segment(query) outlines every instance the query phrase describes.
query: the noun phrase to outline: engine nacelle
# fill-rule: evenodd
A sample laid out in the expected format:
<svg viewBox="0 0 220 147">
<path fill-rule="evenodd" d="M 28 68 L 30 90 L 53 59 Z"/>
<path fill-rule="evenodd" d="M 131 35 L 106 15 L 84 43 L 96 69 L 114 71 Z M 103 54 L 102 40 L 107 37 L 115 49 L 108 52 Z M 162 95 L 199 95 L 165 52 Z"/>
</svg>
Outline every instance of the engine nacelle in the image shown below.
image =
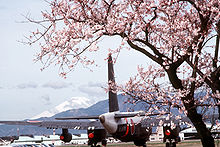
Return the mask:
<svg viewBox="0 0 220 147">
<path fill-rule="evenodd" d="M 177 142 L 180 142 L 179 134 L 180 130 L 180 128 L 181 127 L 177 126 L 174 128 L 172 130 L 170 125 L 166 125 L 164 126 L 163 127 L 163 131 L 164 135 L 163 142 L 166 142 L 166 140 L 170 140 L 174 139 L 176 143 Z"/>
<path fill-rule="evenodd" d="M 87 132 L 88 136 L 88 145 L 90 145 L 97 146 L 95 145 L 99 142 L 102 142 L 103 145 L 106 145 L 107 142 L 105 142 L 106 140 L 105 141 L 106 137 L 106 130 L 104 129 L 98 129 L 92 128 L 88 128 Z"/>
<path fill-rule="evenodd" d="M 62 129 L 62 133 L 60 137 L 60 140 L 64 141 L 66 144 L 66 142 L 70 142 L 72 139 L 72 134 L 68 132 L 68 129 Z"/>
</svg>

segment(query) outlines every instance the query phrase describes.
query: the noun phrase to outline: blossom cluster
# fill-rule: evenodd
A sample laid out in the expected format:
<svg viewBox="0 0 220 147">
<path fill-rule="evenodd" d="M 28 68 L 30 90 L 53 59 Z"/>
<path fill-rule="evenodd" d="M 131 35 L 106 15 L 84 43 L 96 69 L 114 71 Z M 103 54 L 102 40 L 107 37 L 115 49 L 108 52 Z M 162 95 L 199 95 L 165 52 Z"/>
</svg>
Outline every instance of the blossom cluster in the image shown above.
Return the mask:
<svg viewBox="0 0 220 147">
<path fill-rule="evenodd" d="M 175 107 L 183 113 L 187 113 L 183 104 L 188 104 L 193 102 L 196 106 L 203 105 L 216 106 L 219 102 L 219 96 L 218 91 L 213 91 L 211 76 L 216 69 L 213 65 L 214 50 L 215 46 L 213 42 L 219 28 L 216 27 L 220 20 L 220 0 L 119 0 L 52 0 L 50 3 L 50 11 L 42 12 L 43 21 L 32 21 L 42 27 L 33 32 L 30 38 L 30 44 L 40 41 L 40 45 L 41 49 L 37 55 L 36 60 L 43 62 L 44 66 L 43 69 L 53 64 L 59 65 L 61 70 L 60 75 L 66 77 L 67 72 L 71 71 L 79 64 L 85 66 L 94 65 L 96 61 L 89 56 L 99 50 L 98 42 L 105 36 L 119 36 L 123 39 L 119 48 L 111 49 L 110 52 L 115 53 L 119 52 L 124 46 L 129 46 L 129 48 L 139 51 L 158 64 L 154 66 L 149 66 L 147 70 L 138 66 L 138 74 L 129 80 L 126 85 L 118 86 L 115 90 L 115 84 L 110 81 L 110 87 L 114 85 L 114 92 L 118 91 L 122 91 L 132 98 L 128 101 L 135 104 L 141 100 L 149 104 L 149 112 L 158 111 L 162 113 L 169 111 L 170 107 Z M 193 95 L 193 99 L 182 99 L 190 93 L 193 88 L 193 93 L 200 92 L 202 88 L 205 93 L 197 98 Z M 219 64 L 220 59 L 216 56 L 215 63 Z"/>
<path fill-rule="evenodd" d="M 35 23 L 39 23 L 42 28 L 37 29 L 30 37 L 30 44 L 40 40 L 41 51 L 37 55 L 37 60 L 41 60 L 46 67 L 52 64 L 60 65 L 64 71 L 73 69 L 78 63 L 85 65 L 91 65 L 95 63 L 94 59 L 90 59 L 87 52 L 96 52 L 99 48 L 96 43 L 101 39 L 101 37 L 106 35 L 110 36 L 115 35 L 119 35 L 127 41 L 131 41 L 133 45 L 136 45 L 142 48 L 156 57 L 163 53 L 163 64 L 164 66 L 176 61 L 183 55 L 188 55 L 197 54 L 198 50 L 198 44 L 205 41 L 204 37 L 207 38 L 215 29 L 215 23 L 220 19 L 219 6 L 219 0 L 213 0 L 192 1 L 186 0 L 158 0 L 154 1 L 150 0 L 145 0 L 141 1 L 137 0 L 123 0 L 119 1 L 113 0 L 52 0 L 50 4 L 51 11 L 42 12 L 43 20 L 41 21 L 35 21 Z M 149 46 L 155 46 L 159 52 L 155 52 L 155 50 L 149 50 Z"/>
</svg>

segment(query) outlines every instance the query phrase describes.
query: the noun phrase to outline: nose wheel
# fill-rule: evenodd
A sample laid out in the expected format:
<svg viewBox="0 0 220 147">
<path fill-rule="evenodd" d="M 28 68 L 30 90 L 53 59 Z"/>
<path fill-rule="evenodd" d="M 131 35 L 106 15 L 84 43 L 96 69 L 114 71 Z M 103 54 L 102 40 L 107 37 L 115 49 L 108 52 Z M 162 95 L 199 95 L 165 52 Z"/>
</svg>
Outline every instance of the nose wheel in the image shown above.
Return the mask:
<svg viewBox="0 0 220 147">
<path fill-rule="evenodd" d="M 107 145 L 107 140 L 105 139 L 104 138 L 101 142 L 102 145 L 105 146 Z"/>
<path fill-rule="evenodd" d="M 105 139 L 104 138 L 101 142 L 102 146 L 106 146 L 107 144 L 107 140 Z M 93 143 L 92 142 L 91 147 L 102 147 L 99 145 L 97 145 L 97 143 Z"/>
<path fill-rule="evenodd" d="M 166 145 L 166 147 L 176 147 L 176 142 L 167 142 Z"/>
<path fill-rule="evenodd" d="M 92 144 L 91 147 L 102 147 L 100 145 L 96 145 L 96 143 L 94 144 Z"/>
<path fill-rule="evenodd" d="M 134 143 L 136 146 L 140 146 L 147 147 L 146 142 L 145 140 L 136 140 L 138 141 L 134 141 Z"/>
</svg>

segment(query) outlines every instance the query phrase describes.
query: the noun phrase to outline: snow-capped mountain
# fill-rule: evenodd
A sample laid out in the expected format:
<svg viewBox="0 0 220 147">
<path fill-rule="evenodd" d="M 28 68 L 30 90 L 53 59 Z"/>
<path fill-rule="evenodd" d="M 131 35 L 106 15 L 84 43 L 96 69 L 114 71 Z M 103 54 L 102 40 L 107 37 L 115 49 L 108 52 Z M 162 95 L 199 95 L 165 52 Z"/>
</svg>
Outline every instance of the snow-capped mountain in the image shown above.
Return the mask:
<svg viewBox="0 0 220 147">
<path fill-rule="evenodd" d="M 60 104 L 54 108 L 43 112 L 38 115 L 35 116 L 30 119 L 37 119 L 43 117 L 50 117 L 58 113 L 72 109 L 86 108 L 94 104 L 95 102 L 90 100 L 90 99 L 83 97 L 72 97 L 71 99 Z"/>
</svg>

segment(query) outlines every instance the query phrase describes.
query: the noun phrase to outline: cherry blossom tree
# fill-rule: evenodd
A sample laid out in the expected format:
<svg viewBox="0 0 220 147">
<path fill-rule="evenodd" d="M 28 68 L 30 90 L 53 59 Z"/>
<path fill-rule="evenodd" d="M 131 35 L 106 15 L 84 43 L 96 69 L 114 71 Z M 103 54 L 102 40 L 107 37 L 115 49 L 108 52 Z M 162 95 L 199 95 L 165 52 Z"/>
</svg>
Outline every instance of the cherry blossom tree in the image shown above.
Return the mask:
<svg viewBox="0 0 220 147">
<path fill-rule="evenodd" d="M 150 66 L 145 69 L 142 67 L 138 67 L 138 74 L 130 79 L 126 85 L 119 86 L 118 90 L 122 91 L 126 94 L 131 96 L 130 102 L 135 103 L 139 101 L 143 101 L 155 107 L 150 107 L 148 112 L 158 111 L 165 112 L 161 106 L 168 105 L 171 107 L 176 107 L 181 111 L 186 114 L 193 124 L 201 138 L 203 146 L 214 146 L 214 140 L 211 135 L 210 131 L 206 126 L 203 120 L 203 115 L 197 111 L 197 107 L 208 108 L 217 108 L 220 104 L 220 78 L 219 53 L 220 17 L 220 0 L 120 0 L 53 0 L 49 3 L 50 7 L 50 11 L 42 12 L 43 20 L 39 21 L 29 20 L 31 22 L 38 24 L 39 28 L 30 35 L 29 44 L 40 42 L 41 51 L 37 54 L 36 60 L 42 62 L 45 68 L 52 64 L 59 65 L 61 70 L 60 74 L 65 77 L 68 72 L 74 70 L 77 64 L 81 64 L 86 66 L 95 64 L 95 61 L 90 59 L 88 53 L 100 50 L 97 44 L 104 36 L 121 36 L 121 45 L 115 49 L 111 49 L 111 53 L 116 53 L 127 47 L 143 54 L 148 58 L 155 62 L 155 66 Z M 195 96 L 199 91 L 205 91 L 203 96 Z"/>
</svg>

